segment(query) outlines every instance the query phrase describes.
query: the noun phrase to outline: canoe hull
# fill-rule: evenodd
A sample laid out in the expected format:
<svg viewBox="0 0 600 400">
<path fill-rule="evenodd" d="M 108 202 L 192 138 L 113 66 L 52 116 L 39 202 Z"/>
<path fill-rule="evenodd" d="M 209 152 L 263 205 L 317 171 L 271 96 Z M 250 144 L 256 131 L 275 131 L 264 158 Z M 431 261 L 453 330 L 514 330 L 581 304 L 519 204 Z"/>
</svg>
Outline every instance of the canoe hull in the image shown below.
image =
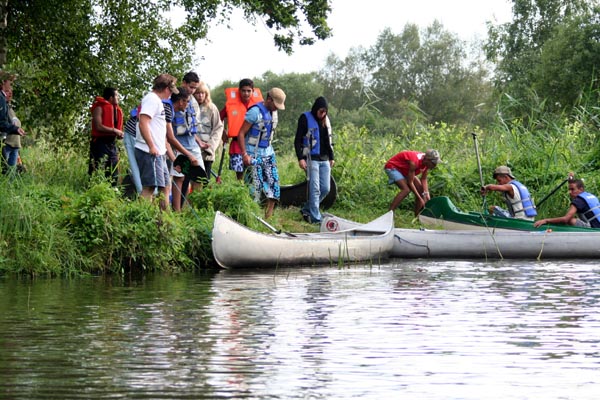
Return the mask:
<svg viewBox="0 0 600 400">
<path fill-rule="evenodd" d="M 240 224 L 221 213 L 217 211 L 212 234 L 212 249 L 215 260 L 222 268 L 237 268 L 291 266 L 329 264 L 335 265 L 362 261 L 377 262 L 383 259 L 388 258 L 393 246 L 393 216 L 391 212 L 362 227 L 334 233 L 310 233 L 280 234 L 266 234 L 252 230 Z"/>
<path fill-rule="evenodd" d="M 591 259 L 600 257 L 600 232 L 563 232 L 550 230 L 538 231 L 499 230 L 492 229 L 476 230 L 432 230 L 404 229 L 396 228 L 393 248 L 390 257 L 401 258 L 416 258 L 511 259 Z M 327 231 L 333 229 L 347 229 L 358 226 L 355 222 L 347 220 L 325 213 L 320 230 Z"/>
</svg>

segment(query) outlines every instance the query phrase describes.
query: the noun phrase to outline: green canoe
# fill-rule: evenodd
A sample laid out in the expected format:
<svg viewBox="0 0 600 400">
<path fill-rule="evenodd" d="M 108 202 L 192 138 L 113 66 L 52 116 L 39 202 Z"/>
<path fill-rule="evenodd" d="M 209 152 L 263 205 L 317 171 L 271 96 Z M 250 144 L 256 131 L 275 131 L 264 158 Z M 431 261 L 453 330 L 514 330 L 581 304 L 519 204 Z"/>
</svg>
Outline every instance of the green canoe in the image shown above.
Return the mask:
<svg viewBox="0 0 600 400">
<path fill-rule="evenodd" d="M 425 207 L 419 216 L 420 222 L 424 225 L 435 228 L 441 228 L 449 230 L 492 229 L 532 231 L 544 231 L 548 229 L 560 232 L 584 232 L 597 231 L 597 229 L 577 227 L 566 225 L 545 224 L 537 228 L 533 227 L 533 222 L 519 219 L 496 216 L 480 212 L 464 212 L 458 209 L 447 196 L 442 196 L 433 198 L 426 203 Z"/>
</svg>

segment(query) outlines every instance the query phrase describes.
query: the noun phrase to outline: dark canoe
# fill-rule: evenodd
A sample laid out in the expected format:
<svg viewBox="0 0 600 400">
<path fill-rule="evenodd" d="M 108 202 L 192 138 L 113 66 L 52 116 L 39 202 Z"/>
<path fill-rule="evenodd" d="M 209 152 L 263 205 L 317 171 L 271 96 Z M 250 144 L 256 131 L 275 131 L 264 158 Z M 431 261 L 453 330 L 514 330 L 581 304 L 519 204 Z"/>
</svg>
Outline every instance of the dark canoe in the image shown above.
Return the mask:
<svg viewBox="0 0 600 400">
<path fill-rule="evenodd" d="M 564 225 L 546 224 L 536 228 L 533 226 L 533 222 L 520 219 L 496 216 L 480 212 L 464 212 L 460 210 L 445 195 L 433 198 L 426 203 L 424 208 L 419 215 L 419 219 L 421 223 L 427 226 L 452 230 L 481 229 L 486 229 L 490 228 L 495 229 L 529 231 L 545 231 L 549 229 L 559 232 L 594 232 L 598 230 L 594 229 Z"/>
<path fill-rule="evenodd" d="M 283 207 L 295 206 L 300 207 L 306 202 L 307 196 L 307 180 L 298 184 L 281 186 L 280 191 L 280 198 L 279 205 Z M 337 186 L 332 174 L 331 176 L 330 183 L 330 193 L 325 197 L 321 203 L 321 208 L 328 209 L 333 205 L 337 197 Z"/>
<path fill-rule="evenodd" d="M 298 184 L 281 186 L 280 191 L 280 200 L 279 205 L 283 207 L 295 206 L 300 207 L 306 202 L 307 184 L 307 180 Z M 324 209 L 329 209 L 334 203 L 337 197 L 337 185 L 332 175 L 330 181 L 330 193 L 325 197 L 321 203 L 321 207 Z M 129 173 L 123 179 L 121 184 L 123 188 L 124 194 L 127 198 L 133 199 L 137 198 L 137 194 Z"/>
</svg>

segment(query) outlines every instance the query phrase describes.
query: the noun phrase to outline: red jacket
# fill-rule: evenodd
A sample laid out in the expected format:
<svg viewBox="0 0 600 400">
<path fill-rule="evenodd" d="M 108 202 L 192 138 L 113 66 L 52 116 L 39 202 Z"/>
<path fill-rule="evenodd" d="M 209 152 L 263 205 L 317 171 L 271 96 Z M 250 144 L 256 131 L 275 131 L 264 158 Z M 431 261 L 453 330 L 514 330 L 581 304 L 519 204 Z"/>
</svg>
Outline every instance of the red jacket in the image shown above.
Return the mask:
<svg viewBox="0 0 600 400">
<path fill-rule="evenodd" d="M 90 110 L 93 115 L 95 109 L 98 107 L 102 107 L 102 124 L 110 128 L 115 128 L 122 131 L 123 125 L 123 113 L 119 105 L 115 106 L 102 97 L 98 96 L 92 105 Z M 99 132 L 96 128 L 92 119 L 92 138 L 105 137 L 116 137 L 115 133 Z"/>
</svg>

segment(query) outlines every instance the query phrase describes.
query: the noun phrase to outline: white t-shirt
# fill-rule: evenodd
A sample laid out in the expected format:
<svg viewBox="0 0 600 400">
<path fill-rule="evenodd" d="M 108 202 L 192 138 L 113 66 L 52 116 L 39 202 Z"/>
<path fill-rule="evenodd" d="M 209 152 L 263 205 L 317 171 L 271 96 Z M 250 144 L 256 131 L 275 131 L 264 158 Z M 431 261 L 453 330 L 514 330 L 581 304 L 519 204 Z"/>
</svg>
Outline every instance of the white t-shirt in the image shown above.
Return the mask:
<svg viewBox="0 0 600 400">
<path fill-rule="evenodd" d="M 142 100 L 141 104 L 140 115 L 143 114 L 150 116 L 150 121 L 149 125 L 153 142 L 161 155 L 166 154 L 166 123 L 164 106 L 159 96 L 153 92 L 149 92 Z M 135 147 L 145 152 L 149 153 L 150 151 L 149 147 L 141 134 L 136 135 L 136 143 Z"/>
</svg>

